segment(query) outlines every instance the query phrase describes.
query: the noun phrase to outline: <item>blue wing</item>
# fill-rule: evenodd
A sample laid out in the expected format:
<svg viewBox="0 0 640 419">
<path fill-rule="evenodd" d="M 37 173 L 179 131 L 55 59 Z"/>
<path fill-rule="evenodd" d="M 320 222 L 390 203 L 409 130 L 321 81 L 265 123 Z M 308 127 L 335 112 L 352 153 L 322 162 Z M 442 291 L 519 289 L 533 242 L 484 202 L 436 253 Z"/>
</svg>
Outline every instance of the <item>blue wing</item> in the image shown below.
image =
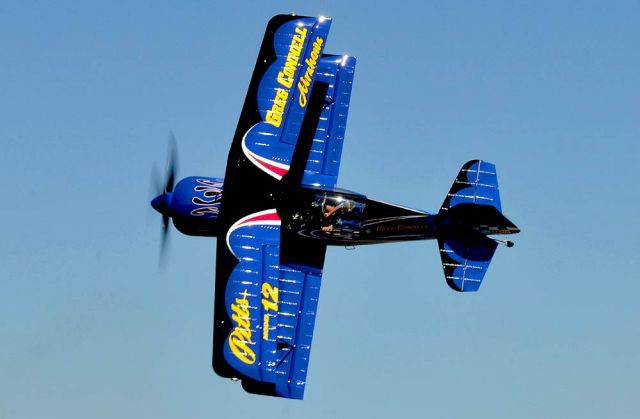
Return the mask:
<svg viewBox="0 0 640 419">
<path fill-rule="evenodd" d="M 274 208 L 249 215 L 239 220 L 228 230 L 225 244 L 239 262 L 230 273 L 225 292 L 226 310 L 233 326 L 225 341 L 222 350 L 226 362 L 238 373 L 235 377 L 244 378 L 243 385 L 247 391 L 299 399 L 303 398 L 320 286 L 321 271 L 315 267 L 288 266 L 280 263 L 280 220 Z"/>
<path fill-rule="evenodd" d="M 355 64 L 354 57 L 324 55 L 323 51 L 331 21 L 325 18 L 280 15 L 272 18 L 267 27 L 228 158 L 218 224 L 224 235 L 218 237 L 217 252 L 212 366 L 216 373 L 224 377 L 241 379 L 243 387 L 249 392 L 293 398 L 303 397 L 326 246 L 282 233 L 274 197 L 287 193 L 296 194 L 301 185 L 334 187 L 337 179 Z"/>
<path fill-rule="evenodd" d="M 281 15 L 273 18 L 269 23 L 261 49 L 236 135 L 240 140 L 243 153 L 257 168 L 279 180 L 289 171 L 293 154 L 313 87 L 313 83 L 324 66 L 321 59 L 331 23 L 329 18 L 321 18 L 286 16 Z"/>
<path fill-rule="evenodd" d="M 324 55 L 318 68 L 317 81 L 328 83 L 327 99 L 320 116 L 302 180 L 302 185 L 331 189 L 336 187 L 343 145 L 356 61 L 355 57 L 347 56 L 338 56 Z"/>
</svg>

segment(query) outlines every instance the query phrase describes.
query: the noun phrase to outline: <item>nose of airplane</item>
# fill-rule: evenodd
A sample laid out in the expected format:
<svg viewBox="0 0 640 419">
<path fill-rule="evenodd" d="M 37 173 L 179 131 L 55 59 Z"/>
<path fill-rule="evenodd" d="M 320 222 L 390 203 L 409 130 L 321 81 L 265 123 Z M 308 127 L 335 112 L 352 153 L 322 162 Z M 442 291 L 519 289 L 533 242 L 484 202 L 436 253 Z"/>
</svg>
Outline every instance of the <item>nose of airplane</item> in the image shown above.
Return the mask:
<svg viewBox="0 0 640 419">
<path fill-rule="evenodd" d="M 156 197 L 151 201 L 151 205 L 155 210 L 164 215 L 166 212 L 168 208 L 168 197 L 166 193 L 162 193 L 164 194 L 159 195 Z"/>
</svg>

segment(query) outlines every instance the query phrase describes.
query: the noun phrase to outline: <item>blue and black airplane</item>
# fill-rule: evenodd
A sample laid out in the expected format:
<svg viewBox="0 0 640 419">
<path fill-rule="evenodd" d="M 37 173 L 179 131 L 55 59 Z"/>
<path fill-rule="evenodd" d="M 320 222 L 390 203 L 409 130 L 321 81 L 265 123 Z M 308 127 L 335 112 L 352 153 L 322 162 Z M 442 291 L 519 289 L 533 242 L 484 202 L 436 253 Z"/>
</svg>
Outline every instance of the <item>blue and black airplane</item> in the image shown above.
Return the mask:
<svg viewBox="0 0 640 419">
<path fill-rule="evenodd" d="M 278 15 L 268 23 L 229 154 L 224 178 L 188 177 L 174 185 L 175 165 L 171 164 L 163 190 L 150 204 L 163 216 L 165 235 L 170 217 L 178 230 L 187 235 L 217 237 L 217 253 L 213 342 L 213 369 L 220 376 L 242 381 L 244 389 L 253 393 L 299 399 L 303 398 L 326 249 L 329 245 L 347 246 L 427 239 L 437 240 L 447 284 L 458 292 L 477 291 L 499 243 L 512 246 L 512 242 L 489 236 L 519 233 L 519 229 L 502 214 L 495 165 L 480 159 L 464 163 L 438 212 L 430 213 L 371 199 L 362 194 L 336 188 L 356 62 L 352 56 L 325 54 L 324 49 L 331 22 L 330 18 Z"/>
</svg>

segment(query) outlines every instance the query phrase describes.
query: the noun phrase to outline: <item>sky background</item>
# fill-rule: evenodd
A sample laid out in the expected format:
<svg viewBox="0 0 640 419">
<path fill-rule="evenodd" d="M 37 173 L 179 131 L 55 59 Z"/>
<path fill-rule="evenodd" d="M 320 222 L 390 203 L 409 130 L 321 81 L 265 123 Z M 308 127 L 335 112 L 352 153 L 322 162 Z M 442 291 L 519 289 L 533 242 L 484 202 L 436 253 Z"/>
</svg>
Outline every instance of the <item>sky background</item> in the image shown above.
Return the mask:
<svg viewBox="0 0 640 419">
<path fill-rule="evenodd" d="M 0 3 L 0 156 L 3 184 L 0 206 L 0 418 L 346 418 L 350 417 L 499 418 L 636 418 L 640 370 L 640 247 L 638 171 L 640 124 L 640 4 L 636 1 L 370 2 L 216 2 L 212 1 L 58 2 L 9 0 Z M 504 212 L 522 229 L 514 248 L 499 247 L 479 294 L 456 294 L 445 284 L 435 241 L 328 250 L 304 402 L 251 395 L 210 369 L 216 240 L 172 234 L 165 269 L 158 270 L 161 218 L 148 207 L 151 165 L 165 163 L 169 130 L 176 132 L 180 155 L 180 175 L 223 176 L 227 153 L 267 21 L 273 14 L 294 12 L 334 18 L 325 52 L 353 54 L 358 58 L 339 185 L 383 200 L 433 211 L 438 208 L 463 162 L 477 157 L 497 164 Z"/>
</svg>

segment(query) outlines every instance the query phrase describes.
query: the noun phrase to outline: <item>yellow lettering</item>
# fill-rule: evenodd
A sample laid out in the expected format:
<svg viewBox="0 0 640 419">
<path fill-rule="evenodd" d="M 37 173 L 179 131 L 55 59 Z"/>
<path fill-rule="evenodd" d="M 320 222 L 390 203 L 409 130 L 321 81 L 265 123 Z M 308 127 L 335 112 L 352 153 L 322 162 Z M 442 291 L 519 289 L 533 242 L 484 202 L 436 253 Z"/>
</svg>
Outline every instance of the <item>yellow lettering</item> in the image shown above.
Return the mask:
<svg viewBox="0 0 640 419">
<path fill-rule="evenodd" d="M 263 319 L 263 340 L 268 340 L 269 338 L 269 331 L 270 315 L 268 314 L 264 314 Z"/>
<path fill-rule="evenodd" d="M 251 322 L 250 318 L 249 303 L 247 298 L 248 292 L 246 288 L 242 298 L 236 298 L 235 303 L 231 305 L 232 315 L 232 320 L 236 325 L 229 336 L 229 346 L 233 354 L 242 362 L 248 364 L 254 364 L 256 360 L 256 354 L 249 345 L 255 344 L 252 340 Z"/>
<path fill-rule="evenodd" d="M 278 287 L 273 287 L 269 284 L 265 282 L 262 286 L 262 293 L 263 297 L 261 302 L 265 311 L 269 311 L 270 310 L 278 312 Z"/>
<path fill-rule="evenodd" d="M 229 337 L 229 346 L 233 354 L 242 362 L 250 365 L 255 363 L 256 359 L 256 355 L 254 351 L 248 345 L 249 342 L 244 334 L 237 329 L 234 329 Z"/>
<path fill-rule="evenodd" d="M 266 115 L 266 122 L 267 122 L 278 128 L 281 124 L 282 118 L 282 114 L 278 112 L 276 112 L 269 110 Z"/>
<path fill-rule="evenodd" d="M 266 117 L 266 121 L 270 123 L 276 127 L 280 127 L 282 120 L 282 116 L 288 99 L 289 93 L 287 90 L 278 87 L 271 110 L 267 111 Z"/>
<path fill-rule="evenodd" d="M 293 85 L 296 72 L 306 37 L 308 31 L 306 27 L 302 27 L 296 26 L 294 30 L 295 33 L 291 40 L 284 66 L 278 73 L 276 79 L 278 84 L 287 89 L 279 88 L 277 89 L 271 109 L 267 111 L 265 120 L 277 128 L 281 126 L 283 116 L 289 96 L 289 91 Z"/>
<path fill-rule="evenodd" d="M 264 309 L 266 311 L 273 310 L 271 311 L 276 311 L 278 310 L 278 306 L 277 303 L 268 300 L 263 298 L 261 301 Z"/>
<path fill-rule="evenodd" d="M 279 294 L 279 289 L 276 287 L 271 286 L 269 283 L 265 282 L 262 286 L 262 290 L 261 291 L 264 298 L 269 298 L 273 300 L 273 301 L 277 303 Z"/>
<path fill-rule="evenodd" d="M 285 67 L 285 71 L 282 71 L 278 73 L 277 80 L 280 84 L 288 88 L 291 88 L 293 83 L 293 77 L 288 70 L 285 74 L 286 69 Z"/>
<path fill-rule="evenodd" d="M 266 282 L 262 284 L 261 292 L 263 297 L 261 301 L 265 312 L 269 310 L 277 312 L 278 310 L 279 293 L 279 289 L 273 286 Z M 263 339 L 267 340 L 269 336 L 269 319 L 272 315 L 265 313 L 263 317 Z"/>
<path fill-rule="evenodd" d="M 297 86 L 300 93 L 299 96 L 299 105 L 304 108 L 307 105 L 309 89 L 311 85 L 321 51 L 324 40 L 320 37 L 317 37 L 314 41 L 310 57 L 305 60 L 307 67 L 304 75 L 300 77 Z"/>
</svg>

